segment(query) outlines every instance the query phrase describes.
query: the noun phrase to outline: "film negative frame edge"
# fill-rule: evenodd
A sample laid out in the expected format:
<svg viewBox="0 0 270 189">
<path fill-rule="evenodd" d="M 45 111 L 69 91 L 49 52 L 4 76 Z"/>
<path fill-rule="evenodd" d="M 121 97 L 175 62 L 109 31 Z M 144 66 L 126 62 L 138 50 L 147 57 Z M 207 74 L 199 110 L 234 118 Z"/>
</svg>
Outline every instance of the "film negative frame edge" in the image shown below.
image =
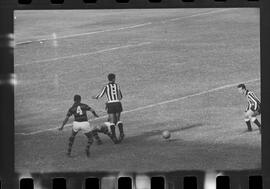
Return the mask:
<svg viewBox="0 0 270 189">
<path fill-rule="evenodd" d="M 229 0 L 225 2 L 215 2 L 214 0 L 196 1 L 188 3 L 174 0 L 169 2 L 164 0 L 160 3 L 151 3 L 145 0 L 136 1 L 131 1 L 126 4 L 120 4 L 113 1 L 105 3 L 105 1 L 98 1 L 97 4 L 85 4 L 81 1 L 79 4 L 73 0 L 66 0 L 63 5 L 51 5 L 49 0 L 38 1 L 40 2 L 34 1 L 29 5 L 20 5 L 15 1 L 2 0 L 0 3 L 0 26 L 1 35 L 0 39 L 1 45 L 0 56 L 2 60 L 0 66 L 0 77 L 1 81 L 0 90 L 0 97 L 2 108 L 1 114 L 0 137 L 0 164 L 0 178 L 2 182 L 2 188 L 17 188 L 18 185 L 17 176 L 14 170 L 14 108 L 13 87 L 8 83 L 12 78 L 14 73 L 12 48 L 9 46 L 13 31 L 13 10 L 40 9 L 96 9 L 119 8 L 189 8 L 238 7 L 260 7 L 260 11 L 261 53 L 261 80 L 262 102 L 264 104 L 270 104 L 269 101 L 270 91 L 268 82 L 269 80 L 269 74 L 267 74 L 269 58 L 269 52 L 270 47 L 269 38 L 270 28 L 268 19 L 270 5 L 269 1 L 264 0 L 258 1 L 246 1 L 248 0 L 235 1 Z M 269 176 L 270 172 L 270 163 L 269 165 L 270 154 L 267 148 L 269 144 L 269 127 L 267 127 L 269 120 L 268 116 L 262 116 L 262 123 L 267 126 L 263 127 L 262 144 L 262 171 L 264 186 L 264 188 L 270 188 L 270 180 Z M 265 106 L 262 109 L 262 115 L 269 115 L 269 111 Z M 96 173 L 99 175 L 104 175 L 101 173 Z"/>
</svg>

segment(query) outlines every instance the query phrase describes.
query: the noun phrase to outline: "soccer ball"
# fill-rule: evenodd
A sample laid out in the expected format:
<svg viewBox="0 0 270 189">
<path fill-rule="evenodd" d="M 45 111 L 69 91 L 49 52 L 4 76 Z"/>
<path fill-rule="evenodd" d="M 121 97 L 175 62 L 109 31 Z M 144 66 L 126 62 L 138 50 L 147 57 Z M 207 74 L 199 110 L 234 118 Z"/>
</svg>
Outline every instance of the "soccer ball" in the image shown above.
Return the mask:
<svg viewBox="0 0 270 189">
<path fill-rule="evenodd" d="M 171 136 L 170 132 L 168 130 L 164 130 L 162 133 L 162 137 L 165 139 L 169 139 Z"/>
</svg>

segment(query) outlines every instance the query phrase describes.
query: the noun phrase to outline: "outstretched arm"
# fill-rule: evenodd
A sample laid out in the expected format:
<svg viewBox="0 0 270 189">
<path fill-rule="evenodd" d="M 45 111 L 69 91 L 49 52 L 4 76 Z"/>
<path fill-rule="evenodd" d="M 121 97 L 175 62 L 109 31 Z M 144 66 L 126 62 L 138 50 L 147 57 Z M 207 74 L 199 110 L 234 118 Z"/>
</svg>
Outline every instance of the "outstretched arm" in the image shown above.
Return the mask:
<svg viewBox="0 0 270 189">
<path fill-rule="evenodd" d="M 68 117 L 67 115 L 63 122 L 61 127 L 59 129 L 60 131 L 63 130 L 63 129 L 65 125 L 69 119 L 69 115 Z"/>
<path fill-rule="evenodd" d="M 90 110 L 92 114 L 96 117 L 99 117 L 96 113 L 94 109 L 92 109 Z"/>
<path fill-rule="evenodd" d="M 86 110 L 91 112 L 95 117 L 100 117 L 96 114 L 95 110 L 87 105 L 86 108 Z"/>
<path fill-rule="evenodd" d="M 98 99 L 102 97 L 105 93 L 106 89 L 106 87 L 107 86 L 103 87 L 102 91 L 97 95 L 96 96 L 92 96 L 93 99 Z"/>
</svg>

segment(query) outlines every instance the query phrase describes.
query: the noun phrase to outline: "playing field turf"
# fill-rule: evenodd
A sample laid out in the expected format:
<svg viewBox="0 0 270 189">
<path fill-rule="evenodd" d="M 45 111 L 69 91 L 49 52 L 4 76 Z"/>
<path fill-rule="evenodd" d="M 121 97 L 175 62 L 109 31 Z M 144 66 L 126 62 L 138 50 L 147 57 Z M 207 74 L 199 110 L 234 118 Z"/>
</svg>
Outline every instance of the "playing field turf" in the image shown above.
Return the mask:
<svg viewBox="0 0 270 189">
<path fill-rule="evenodd" d="M 237 9 L 163 9 L 115 10 L 15 11 L 15 39 L 17 44 L 15 49 L 14 62 L 17 84 L 15 88 L 15 167 L 18 172 L 87 171 L 135 171 L 139 172 L 154 171 L 224 169 L 236 170 L 245 169 L 258 169 L 261 165 L 261 136 L 255 126 L 253 132 L 248 133 L 243 118 L 243 113 L 247 103 L 244 97 L 238 93 L 236 85 L 243 82 L 260 97 L 260 76 L 259 9 Z M 90 122 L 95 125 L 106 121 L 105 99 L 98 101 L 92 100 L 91 96 L 96 95 L 107 82 L 107 74 L 111 72 L 115 73 L 124 97 L 122 101 L 124 111 L 121 117 L 124 124 L 126 137 L 122 144 L 115 145 L 104 135 L 100 135 L 105 144 L 99 146 L 94 144 L 91 149 L 91 158 L 87 158 L 84 151 L 87 140 L 82 134 L 77 135 L 72 153 L 72 158 L 68 158 L 65 154 L 71 129 L 70 124 L 61 132 L 55 129 L 61 125 L 68 109 L 73 104 L 73 94 L 80 94 L 83 101 L 95 109 L 101 118 Z M 165 129 L 171 131 L 171 140 L 163 140 L 160 133 Z"/>
</svg>

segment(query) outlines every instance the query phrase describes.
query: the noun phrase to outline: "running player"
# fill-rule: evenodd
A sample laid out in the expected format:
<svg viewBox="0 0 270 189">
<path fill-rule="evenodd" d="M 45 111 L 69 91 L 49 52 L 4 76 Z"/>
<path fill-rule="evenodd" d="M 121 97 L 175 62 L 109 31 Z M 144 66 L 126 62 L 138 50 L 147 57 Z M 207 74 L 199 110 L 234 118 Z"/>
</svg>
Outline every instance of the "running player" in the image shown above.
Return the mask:
<svg viewBox="0 0 270 189">
<path fill-rule="evenodd" d="M 99 94 L 95 96 L 93 96 L 93 99 L 97 99 L 101 98 L 105 93 L 107 97 L 106 108 L 108 115 L 108 121 L 111 123 L 110 128 L 112 135 L 115 139 L 115 143 L 121 142 L 124 138 L 124 135 L 123 124 L 120 120 L 120 118 L 122 110 L 122 103 L 121 105 L 122 94 L 119 85 L 115 83 L 115 78 L 116 78 L 115 74 L 111 73 L 109 74 L 108 75 L 108 79 L 109 83 L 103 87 L 102 91 Z M 118 140 L 117 141 L 115 130 L 116 125 L 119 129 L 119 131 L 120 135 Z"/>
<path fill-rule="evenodd" d="M 261 114 L 261 105 L 260 101 L 252 91 L 247 90 L 245 85 L 243 84 L 239 84 L 237 87 L 240 93 L 246 96 L 247 102 L 248 100 L 248 105 L 245 111 L 245 120 L 248 130 L 248 131 L 252 131 L 251 122 L 255 123 L 258 127 L 261 133 L 261 123 L 258 121 L 257 116 Z"/>
<path fill-rule="evenodd" d="M 71 108 L 70 107 L 63 122 L 61 127 L 59 128 L 60 132 L 62 130 L 69 119 L 70 116 L 74 115 L 74 119 L 71 136 L 69 138 L 68 148 L 67 155 L 70 156 L 71 154 L 72 146 L 74 142 L 75 137 L 80 130 L 84 133 L 88 140 L 88 142 L 86 148 L 86 154 L 88 158 L 90 155 L 90 146 L 92 145 L 93 141 L 93 135 L 94 127 L 90 125 L 89 121 L 88 123 L 87 111 L 91 111 L 94 116 L 98 118 L 98 116 L 94 110 L 87 105 L 82 103 L 81 102 L 81 96 L 79 95 L 75 95 L 74 98 L 74 103 Z"/>
</svg>

